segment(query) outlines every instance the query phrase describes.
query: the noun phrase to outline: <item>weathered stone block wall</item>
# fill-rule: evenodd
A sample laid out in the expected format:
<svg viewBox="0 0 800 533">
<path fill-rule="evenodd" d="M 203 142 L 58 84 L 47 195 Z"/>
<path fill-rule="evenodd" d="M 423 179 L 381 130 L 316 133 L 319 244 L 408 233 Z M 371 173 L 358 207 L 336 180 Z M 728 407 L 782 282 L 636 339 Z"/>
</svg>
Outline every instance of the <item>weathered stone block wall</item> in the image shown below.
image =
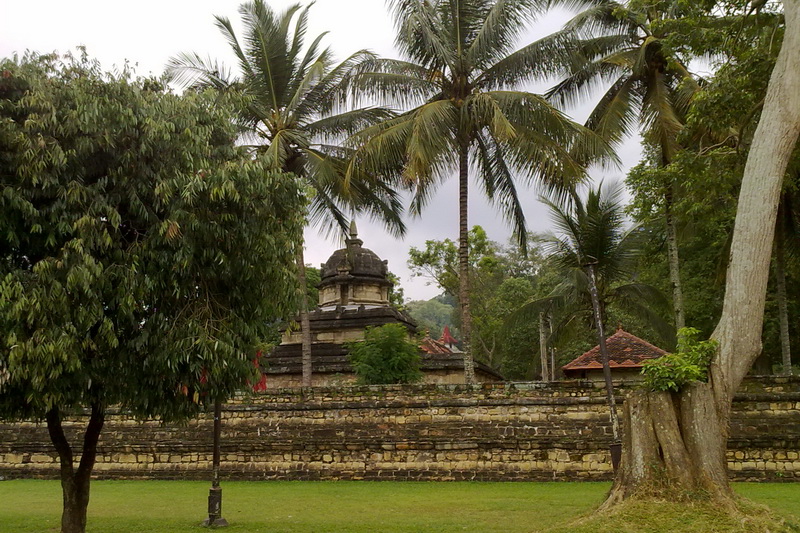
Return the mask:
<svg viewBox="0 0 800 533">
<path fill-rule="evenodd" d="M 275 390 L 228 404 L 223 411 L 222 475 L 231 479 L 505 480 L 589 480 L 610 479 L 611 467 L 608 450 L 611 438 L 603 391 L 597 383 L 564 382 L 556 384 L 524 383 L 473 386 L 433 385 Z M 800 379 L 794 378 L 749 379 L 735 401 L 728 455 L 731 473 L 735 479 L 800 480 Z M 137 422 L 118 412 L 109 417 L 99 445 L 100 456 L 95 472 L 98 477 L 207 479 L 211 460 L 211 418 L 193 421 L 183 427 L 162 427 L 157 421 Z M 57 460 L 43 424 L 0 424 L 0 477 L 57 477 Z M 78 417 L 68 424 L 68 435 L 77 444 L 85 419 Z"/>
</svg>

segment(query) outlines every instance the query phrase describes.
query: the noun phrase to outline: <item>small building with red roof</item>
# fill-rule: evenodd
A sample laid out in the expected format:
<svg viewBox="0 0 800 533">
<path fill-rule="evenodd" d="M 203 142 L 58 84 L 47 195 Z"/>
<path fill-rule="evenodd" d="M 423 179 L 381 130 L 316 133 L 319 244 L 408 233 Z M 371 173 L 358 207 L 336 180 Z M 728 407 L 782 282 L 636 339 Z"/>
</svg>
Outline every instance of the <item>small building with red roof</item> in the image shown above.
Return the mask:
<svg viewBox="0 0 800 533">
<path fill-rule="evenodd" d="M 648 360 L 656 359 L 666 354 L 667 352 L 638 337 L 618 328 L 614 334 L 606 339 L 610 370 L 614 379 L 640 379 L 642 364 Z M 561 368 L 568 379 L 603 380 L 603 367 L 599 344 Z"/>
<path fill-rule="evenodd" d="M 425 375 L 424 381 L 429 383 L 452 384 L 463 383 L 463 356 L 464 352 L 457 347 L 458 342 L 452 335 L 447 325 L 440 338 L 436 340 L 426 335 L 420 342 L 420 349 L 422 353 L 422 363 L 420 368 Z M 487 365 L 479 361 L 474 361 L 476 378 L 478 382 L 496 382 L 503 381 L 503 377 Z"/>
</svg>

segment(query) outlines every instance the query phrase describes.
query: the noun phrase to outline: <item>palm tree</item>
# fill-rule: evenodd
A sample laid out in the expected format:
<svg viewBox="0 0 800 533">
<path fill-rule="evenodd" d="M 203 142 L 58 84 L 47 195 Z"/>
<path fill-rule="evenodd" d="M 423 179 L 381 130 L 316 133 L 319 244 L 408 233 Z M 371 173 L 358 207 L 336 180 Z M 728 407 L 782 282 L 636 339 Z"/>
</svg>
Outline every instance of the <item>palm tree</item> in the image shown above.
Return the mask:
<svg viewBox="0 0 800 533">
<path fill-rule="evenodd" d="M 655 309 L 663 303 L 663 296 L 654 288 L 645 284 L 626 281 L 631 279 L 635 260 L 640 251 L 641 240 L 637 226 L 626 229 L 623 206 L 620 201 L 621 188 L 602 189 L 602 185 L 589 190 L 585 201 L 575 193 L 563 202 L 541 199 L 550 209 L 556 233 L 545 237 L 544 244 L 549 260 L 564 271 L 563 281 L 546 297 L 527 303 L 510 317 L 510 322 L 531 321 L 542 318 L 544 314 L 551 314 L 560 318 L 554 329 L 562 331 L 578 322 L 589 322 L 596 331 L 604 364 L 613 423 L 616 439 L 618 429 L 608 366 L 608 356 L 605 346 L 604 325 L 609 307 L 616 307 L 643 318 L 657 330 L 674 342 L 674 331 L 660 317 Z"/>
<path fill-rule="evenodd" d="M 560 235 L 551 237 L 546 244 L 555 263 L 575 273 L 571 289 L 584 287 L 584 294 L 588 292 L 591 303 L 592 316 L 599 343 L 615 442 L 620 440 L 619 425 L 610 373 L 609 358 L 605 343 L 604 322 L 608 305 L 616 300 L 635 308 L 642 308 L 640 297 L 656 295 L 655 289 L 644 284 L 632 283 L 614 286 L 614 282 L 630 277 L 630 268 L 639 248 L 636 227 L 625 230 L 624 210 L 620 200 L 620 188 L 603 191 L 601 185 L 589 191 L 585 203 L 575 194 L 567 209 L 551 201 L 545 202 L 551 210 L 553 221 Z M 565 287 L 561 287 L 562 294 L 566 294 Z"/>
<path fill-rule="evenodd" d="M 561 4 L 583 9 L 561 31 L 543 42 L 543 50 L 557 42 L 569 41 L 573 56 L 568 68 L 568 76 L 549 91 L 547 96 L 560 105 L 576 103 L 595 97 L 595 88 L 610 84 L 586 121 L 586 125 L 614 145 L 641 127 L 647 141 L 657 149 L 658 165 L 667 166 L 679 148 L 677 137 L 682 128 L 689 102 L 699 87 L 680 58 L 670 52 L 664 41 L 668 36 L 668 25 L 658 24 L 676 13 L 666 13 L 656 5 L 638 4 L 635 9 L 614 0 L 560 0 Z M 673 211 L 675 183 L 664 183 L 663 195 L 669 266 L 676 330 L 685 326 L 683 299 L 680 277 L 676 227 Z"/>
<path fill-rule="evenodd" d="M 469 302 L 468 201 L 470 169 L 476 170 L 484 193 L 501 208 L 521 246 L 525 245 L 525 219 L 515 182 L 517 178 L 544 186 L 548 190 L 564 189 L 584 179 L 585 162 L 597 157 L 613 157 L 606 143 L 553 108 L 543 97 L 513 89 L 526 81 L 549 76 L 547 53 L 533 44 L 514 51 L 515 42 L 539 4 L 532 0 L 390 0 L 397 29 L 396 44 L 406 60 L 378 59 L 365 62 L 350 82 L 353 90 L 370 97 L 385 98 L 413 109 L 366 129 L 352 139 L 358 148 L 350 170 L 362 169 L 402 181 L 413 191 L 411 211 L 418 216 L 438 185 L 457 169 L 459 188 L 459 299 L 466 382 L 474 382 L 474 366 L 470 351 L 471 325 Z M 550 53 L 561 50 L 555 45 Z"/>
<path fill-rule="evenodd" d="M 367 51 L 357 52 L 336 66 L 333 62 L 331 50 L 319 48 L 324 34 L 317 36 L 307 47 L 305 39 L 309 8 L 294 4 L 281 13 L 275 13 L 261 0 L 254 0 L 241 5 L 239 9 L 244 27 L 241 40 L 228 18 L 216 16 L 216 24 L 236 56 L 240 75 L 234 78 L 223 65 L 194 53 L 182 53 L 168 62 L 167 73 L 177 83 L 198 88 L 211 87 L 239 95 L 239 115 L 245 139 L 254 140 L 253 150 L 264 153 L 275 168 L 302 178 L 313 191 L 308 209 L 311 223 L 320 224 L 329 232 L 339 228 L 345 234 L 349 228 L 345 211 L 365 212 L 384 221 L 388 229 L 399 235 L 405 231 L 400 215 L 402 206 L 394 190 L 384 182 L 363 173 L 351 173 L 346 183 L 344 177 L 351 151 L 339 142 L 365 127 L 393 116 L 388 110 L 378 107 L 365 107 L 341 112 L 343 81 L 359 63 L 372 57 Z M 297 248 L 298 290 L 302 338 L 303 386 L 311 386 L 311 342 L 302 241 Z"/>
</svg>

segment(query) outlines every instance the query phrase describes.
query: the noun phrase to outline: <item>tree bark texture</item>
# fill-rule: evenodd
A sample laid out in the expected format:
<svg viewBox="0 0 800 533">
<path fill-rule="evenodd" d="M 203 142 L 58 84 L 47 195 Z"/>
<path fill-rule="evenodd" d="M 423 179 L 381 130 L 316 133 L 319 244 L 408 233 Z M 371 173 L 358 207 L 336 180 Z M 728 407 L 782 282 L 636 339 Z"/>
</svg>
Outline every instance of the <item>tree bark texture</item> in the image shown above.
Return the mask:
<svg viewBox="0 0 800 533">
<path fill-rule="evenodd" d="M 680 276 L 679 256 L 677 240 L 677 233 L 673 208 L 673 199 L 672 184 L 668 184 L 664 199 L 667 248 L 669 274 L 673 300 L 673 308 L 675 320 L 676 330 L 685 327 L 685 318 L 682 287 Z"/>
<path fill-rule="evenodd" d="M 298 274 L 298 298 L 301 333 L 301 353 L 302 375 L 302 387 L 308 387 L 312 386 L 312 375 L 311 332 L 308 308 L 308 300 L 306 284 L 306 273 L 304 259 L 303 247 L 301 242 L 297 252 L 296 259 Z"/>
<path fill-rule="evenodd" d="M 539 314 L 539 347 L 541 367 L 541 379 L 546 382 L 551 380 L 548 361 L 548 347 L 547 349 L 548 339 L 547 324 L 544 312 Z"/>
<path fill-rule="evenodd" d="M 710 365 L 708 382 L 692 384 L 678 393 L 640 391 L 629 396 L 625 408 L 625 436 L 622 464 L 605 505 L 609 506 L 632 495 L 655 489 L 669 492 L 674 496 L 701 489 L 722 502 L 733 505 L 728 481 L 725 455 L 730 411 L 733 395 L 760 352 L 764 308 L 779 197 L 788 162 L 800 134 L 800 0 L 786 0 L 784 4 L 786 27 L 784 41 L 771 77 L 762 113 L 746 163 L 735 222 L 721 319 L 711 338 L 719 341 L 719 348 Z"/>
<path fill-rule="evenodd" d="M 468 226 L 468 144 L 462 143 L 459 156 L 459 300 L 461 320 L 461 332 L 463 349 L 464 353 L 463 357 L 465 382 L 470 385 L 475 382 L 474 360 L 471 350 L 471 330 L 470 295 L 469 261 Z"/>
<path fill-rule="evenodd" d="M 593 309 L 595 323 L 601 355 L 607 399 L 607 403 L 609 408 L 614 442 L 619 442 L 620 438 L 620 427 L 610 368 L 610 364 L 603 324 L 603 315 L 600 305 L 594 266 L 593 264 L 589 264 L 586 268 L 589 280 L 589 286 Z"/>
<path fill-rule="evenodd" d="M 776 294 L 778 302 L 778 306 L 782 362 L 781 373 L 784 375 L 792 375 L 791 350 L 791 345 L 789 333 L 789 323 L 786 284 L 785 264 L 785 238 L 784 229 L 783 210 L 781 205 L 779 209 L 776 227 L 775 250 L 775 261 L 774 266 L 776 285 Z"/>
<path fill-rule="evenodd" d="M 92 404 L 90 419 L 84 435 L 81 458 L 77 469 L 74 468 L 73 451 L 63 431 L 60 411 L 56 406 L 46 413 L 46 420 L 49 434 L 52 442 L 58 453 L 60 461 L 60 474 L 63 503 L 61 525 L 61 533 L 85 533 L 90 490 L 90 478 L 95 463 L 99 436 L 103 426 L 105 414 L 103 406 L 98 403 Z"/>
<path fill-rule="evenodd" d="M 623 410 L 624 437 L 622 461 L 613 486 L 604 505 L 609 507 L 635 494 L 639 497 L 651 495 L 686 499 L 702 490 L 718 500 L 730 500 L 732 494 L 727 479 L 726 449 L 727 433 L 722 421 L 717 415 L 713 392 L 709 384 L 697 383 L 678 393 L 663 392 L 635 391 L 626 398 Z"/>
</svg>

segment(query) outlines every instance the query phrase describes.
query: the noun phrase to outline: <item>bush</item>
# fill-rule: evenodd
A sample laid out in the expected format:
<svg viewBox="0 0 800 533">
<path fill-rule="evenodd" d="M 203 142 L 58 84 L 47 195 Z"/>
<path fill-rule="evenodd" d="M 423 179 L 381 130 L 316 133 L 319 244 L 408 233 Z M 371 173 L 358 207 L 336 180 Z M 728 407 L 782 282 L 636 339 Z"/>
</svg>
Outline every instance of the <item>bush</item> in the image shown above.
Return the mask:
<svg viewBox="0 0 800 533">
<path fill-rule="evenodd" d="M 349 359 L 361 384 L 387 384 L 410 383 L 416 382 L 422 379 L 423 375 L 419 368 L 421 361 L 418 345 L 408 339 L 408 331 L 402 324 L 387 324 L 382 326 L 367 328 L 364 341 L 348 343 Z"/>
<path fill-rule="evenodd" d="M 655 391 L 672 391 L 677 392 L 686 385 L 694 381 L 707 381 L 707 371 L 712 358 L 717 351 L 718 343 L 714 340 L 698 341 L 699 330 L 692 328 L 683 328 L 678 331 L 678 349 L 676 353 L 666 355 L 660 358 L 644 363 L 642 370 L 645 388 Z"/>
</svg>

